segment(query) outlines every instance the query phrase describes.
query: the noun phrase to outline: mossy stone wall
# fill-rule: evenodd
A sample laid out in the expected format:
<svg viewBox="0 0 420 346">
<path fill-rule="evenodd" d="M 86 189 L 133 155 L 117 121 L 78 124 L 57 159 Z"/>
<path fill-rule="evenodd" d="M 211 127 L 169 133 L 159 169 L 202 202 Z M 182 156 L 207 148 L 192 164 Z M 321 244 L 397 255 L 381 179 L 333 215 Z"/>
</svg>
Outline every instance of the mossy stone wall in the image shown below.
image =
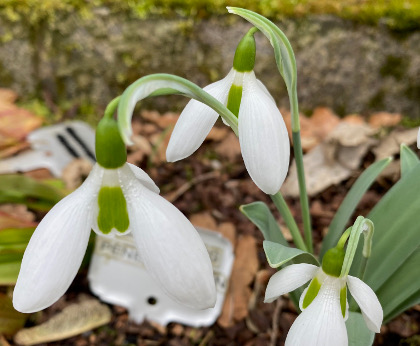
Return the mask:
<svg viewBox="0 0 420 346">
<path fill-rule="evenodd" d="M 115 12 L 106 7 L 97 7 L 89 16 L 65 14 L 53 21 L 42 20 L 34 24 L 21 20 L 13 22 L 9 17 L 0 14 L 0 86 L 14 88 L 23 98 L 46 97 L 58 104 L 92 104 L 102 107 L 138 78 L 147 74 L 161 72 L 173 73 L 185 77 L 202 86 L 221 78 L 230 70 L 236 45 L 250 26 L 243 21 L 230 15 L 216 16 L 204 19 L 168 18 L 150 17 L 141 19 L 126 12 Z M 298 87 L 300 106 L 304 112 L 321 105 L 330 106 L 339 114 L 366 113 L 383 110 L 402 113 L 413 118 L 420 118 L 420 31 L 394 32 L 386 26 L 378 25 L 373 26 L 325 15 L 314 15 L 303 18 L 287 19 L 276 22 L 289 38 L 295 51 L 298 68 Z M 257 34 L 257 47 L 256 74 L 267 86 L 281 106 L 288 107 L 286 90 L 275 66 L 271 47 L 263 34 Z M 178 108 L 185 102 L 181 99 L 156 98 L 152 104 L 159 109 Z"/>
</svg>

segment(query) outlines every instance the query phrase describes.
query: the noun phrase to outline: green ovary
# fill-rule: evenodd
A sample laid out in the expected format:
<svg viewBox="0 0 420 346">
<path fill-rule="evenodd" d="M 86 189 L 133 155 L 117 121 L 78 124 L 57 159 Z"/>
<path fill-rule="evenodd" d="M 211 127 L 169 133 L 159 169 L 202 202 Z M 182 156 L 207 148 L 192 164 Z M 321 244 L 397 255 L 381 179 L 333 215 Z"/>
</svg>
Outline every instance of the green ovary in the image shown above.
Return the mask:
<svg viewBox="0 0 420 346">
<path fill-rule="evenodd" d="M 99 229 L 103 234 L 109 234 L 114 227 L 119 232 L 124 232 L 129 228 L 129 222 L 126 201 L 122 191 L 120 187 L 102 187 L 99 193 L 98 198 L 99 211 L 97 220 Z"/>
<path fill-rule="evenodd" d="M 305 296 L 302 304 L 302 308 L 305 309 L 310 305 L 317 295 L 321 287 L 321 285 L 317 278 L 315 277 L 311 282 L 309 286 Z"/>
</svg>

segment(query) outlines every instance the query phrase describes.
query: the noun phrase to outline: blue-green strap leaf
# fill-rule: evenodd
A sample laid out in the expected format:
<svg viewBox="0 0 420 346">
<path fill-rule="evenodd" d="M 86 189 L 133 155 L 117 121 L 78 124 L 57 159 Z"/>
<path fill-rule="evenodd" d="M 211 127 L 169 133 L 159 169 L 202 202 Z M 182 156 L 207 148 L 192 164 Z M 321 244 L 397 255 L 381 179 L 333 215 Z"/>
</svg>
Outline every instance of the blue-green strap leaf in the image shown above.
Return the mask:
<svg viewBox="0 0 420 346">
<path fill-rule="evenodd" d="M 368 329 L 362 315 L 360 313 L 356 312 L 349 311 L 348 319 L 346 322 L 346 326 L 348 337 L 348 346 L 370 346 L 373 344 L 375 333 Z"/>
<path fill-rule="evenodd" d="M 283 265 L 292 260 L 294 260 L 294 263 L 301 263 L 303 262 L 319 266 L 319 262 L 317 260 L 313 255 L 309 253 L 296 248 L 293 248 L 269 241 L 264 241 L 263 244 L 264 249 L 269 265 L 273 268 L 278 268 Z"/>
<path fill-rule="evenodd" d="M 379 175 L 387 166 L 392 160 L 392 158 L 386 158 L 369 166 L 359 177 L 353 185 L 340 206 L 329 227 L 328 233 L 323 241 L 321 251 L 321 258 L 328 249 L 334 247 L 340 238 L 341 234 L 344 232 L 346 225 L 361 199 L 365 193 Z"/>
<path fill-rule="evenodd" d="M 240 211 L 263 233 L 264 239 L 273 242 L 288 246 L 286 239 L 285 239 L 279 226 L 273 215 L 268 207 L 265 203 L 259 201 L 244 205 L 240 205 Z"/>
<path fill-rule="evenodd" d="M 416 153 L 412 150 L 406 145 L 405 144 L 401 144 L 400 150 L 401 172 L 401 178 L 404 178 L 410 170 L 416 166 L 420 161 Z"/>
</svg>

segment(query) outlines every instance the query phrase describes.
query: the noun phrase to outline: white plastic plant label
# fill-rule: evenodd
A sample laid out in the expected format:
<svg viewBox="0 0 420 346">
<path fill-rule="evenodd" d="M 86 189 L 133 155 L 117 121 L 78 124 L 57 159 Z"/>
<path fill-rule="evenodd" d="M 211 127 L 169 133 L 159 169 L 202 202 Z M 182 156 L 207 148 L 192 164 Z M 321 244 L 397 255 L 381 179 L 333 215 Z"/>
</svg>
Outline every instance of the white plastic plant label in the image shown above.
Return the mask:
<svg viewBox="0 0 420 346">
<path fill-rule="evenodd" d="M 146 319 L 157 322 L 162 325 L 166 325 L 171 322 L 176 322 L 196 327 L 212 325 L 221 313 L 234 259 L 232 246 L 230 242 L 217 232 L 197 228 L 197 229 L 205 244 L 212 262 L 217 292 L 217 300 L 214 308 L 203 310 L 194 310 L 183 306 L 170 299 L 153 280 L 143 266 L 140 254 L 138 253 L 131 235 L 110 238 L 97 236 L 94 250 L 90 264 L 88 278 L 92 292 L 105 302 L 122 306 L 128 309 L 130 318 L 139 323 Z"/>
</svg>

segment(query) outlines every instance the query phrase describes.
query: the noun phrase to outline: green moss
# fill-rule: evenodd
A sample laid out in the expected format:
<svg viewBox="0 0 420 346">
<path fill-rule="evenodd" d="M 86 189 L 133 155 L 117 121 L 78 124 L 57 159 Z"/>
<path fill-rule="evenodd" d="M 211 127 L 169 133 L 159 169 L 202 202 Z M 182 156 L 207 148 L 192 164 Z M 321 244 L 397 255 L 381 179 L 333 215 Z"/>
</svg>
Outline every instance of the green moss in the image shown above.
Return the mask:
<svg viewBox="0 0 420 346">
<path fill-rule="evenodd" d="M 62 15 L 72 15 L 76 13 L 82 18 L 88 19 L 95 15 L 93 9 L 102 6 L 109 8 L 111 12 L 126 11 L 128 15 L 140 18 L 147 18 L 153 16 L 183 16 L 193 18 L 203 18 L 213 15 L 226 14 L 226 6 L 234 6 L 248 8 L 272 19 L 282 17 L 297 17 L 312 14 L 333 14 L 344 18 L 372 24 L 376 24 L 380 20 L 385 23 L 391 28 L 397 30 L 411 30 L 420 28 L 420 2 L 416 0 L 369 0 L 361 1 L 329 0 L 263 0 L 259 1 L 251 0 L 141 0 L 93 0 L 89 1 L 81 0 L 3 0 L 0 6 L 0 10 L 3 16 L 14 22 L 24 20 L 31 25 L 37 25 L 43 22 L 51 23 L 59 20 Z"/>
</svg>

